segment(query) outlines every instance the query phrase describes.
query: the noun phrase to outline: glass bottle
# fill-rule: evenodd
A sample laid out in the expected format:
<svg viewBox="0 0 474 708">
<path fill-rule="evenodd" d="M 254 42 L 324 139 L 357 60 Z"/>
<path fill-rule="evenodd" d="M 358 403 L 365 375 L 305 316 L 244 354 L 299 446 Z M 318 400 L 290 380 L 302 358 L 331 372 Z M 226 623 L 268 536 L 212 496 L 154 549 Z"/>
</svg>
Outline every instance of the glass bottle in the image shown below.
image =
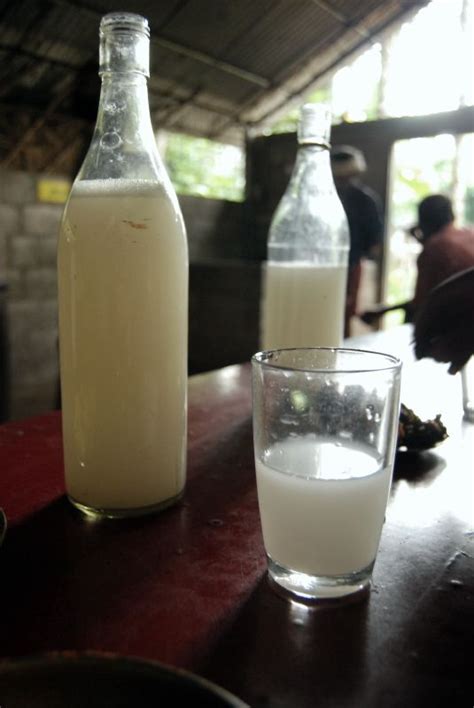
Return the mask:
<svg viewBox="0 0 474 708">
<path fill-rule="evenodd" d="M 113 517 L 131 516 L 151 512 L 174 503 L 184 493 L 186 452 L 187 328 L 188 304 L 188 256 L 185 229 L 177 198 L 158 154 L 149 111 L 146 79 L 149 75 L 149 28 L 146 19 L 131 13 L 113 13 L 103 17 L 100 27 L 100 74 L 102 82 L 98 116 L 91 144 L 71 191 L 62 220 L 58 250 L 60 358 L 63 437 L 66 489 L 72 503 L 86 514 Z"/>
<path fill-rule="evenodd" d="M 349 245 L 349 231 L 346 216 L 336 191 L 330 166 L 329 143 L 331 116 L 329 109 L 325 105 L 308 104 L 302 107 L 298 128 L 298 149 L 295 166 L 288 186 L 275 212 L 269 230 L 267 263 L 265 267 L 261 324 L 261 345 L 263 349 L 291 347 L 341 346 L 343 336 Z"/>
</svg>

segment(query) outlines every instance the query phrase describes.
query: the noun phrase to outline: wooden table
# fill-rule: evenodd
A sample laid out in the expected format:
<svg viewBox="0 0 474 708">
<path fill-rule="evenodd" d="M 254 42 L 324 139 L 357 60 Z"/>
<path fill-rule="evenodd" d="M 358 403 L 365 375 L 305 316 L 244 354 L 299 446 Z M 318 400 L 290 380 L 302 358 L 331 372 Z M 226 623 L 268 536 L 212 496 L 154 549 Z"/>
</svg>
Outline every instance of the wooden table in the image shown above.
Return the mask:
<svg viewBox="0 0 474 708">
<path fill-rule="evenodd" d="M 0 426 L 0 503 L 9 518 L 9 528 L 0 555 L 0 655 L 13 657 L 60 649 L 101 650 L 154 659 L 192 670 L 222 685 L 255 707 L 292 708 L 315 706 L 472 706 L 474 695 L 471 663 L 474 577 L 472 539 L 474 426 L 462 421 L 460 381 L 446 374 L 446 368 L 428 361 L 413 363 L 407 327 L 353 341 L 356 345 L 405 355 L 402 400 L 426 417 L 441 413 L 451 437 L 433 451 L 419 455 L 399 454 L 370 599 L 336 608 L 324 606 L 312 608 L 283 600 L 269 587 L 259 522 L 252 450 L 250 374 L 249 365 L 235 366 L 190 378 L 188 484 L 184 502 L 158 516 L 123 522 L 90 522 L 73 509 L 64 496 L 59 413 Z"/>
</svg>

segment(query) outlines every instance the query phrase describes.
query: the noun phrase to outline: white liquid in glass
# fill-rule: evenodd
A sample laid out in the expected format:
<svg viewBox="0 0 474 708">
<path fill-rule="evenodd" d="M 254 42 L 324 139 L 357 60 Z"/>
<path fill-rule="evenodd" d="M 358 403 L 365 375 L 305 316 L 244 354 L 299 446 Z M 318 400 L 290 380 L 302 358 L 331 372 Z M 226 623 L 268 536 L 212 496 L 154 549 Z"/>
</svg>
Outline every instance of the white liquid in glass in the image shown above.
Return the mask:
<svg viewBox="0 0 474 708">
<path fill-rule="evenodd" d="M 382 469 L 376 457 L 360 447 L 337 445 L 330 441 L 317 442 L 313 435 L 280 441 L 267 451 L 264 461 L 256 460 L 257 481 L 260 513 L 266 551 L 278 564 L 295 571 L 317 576 L 335 576 L 359 571 L 369 566 L 375 559 L 383 525 L 391 478 L 391 468 Z"/>
</svg>

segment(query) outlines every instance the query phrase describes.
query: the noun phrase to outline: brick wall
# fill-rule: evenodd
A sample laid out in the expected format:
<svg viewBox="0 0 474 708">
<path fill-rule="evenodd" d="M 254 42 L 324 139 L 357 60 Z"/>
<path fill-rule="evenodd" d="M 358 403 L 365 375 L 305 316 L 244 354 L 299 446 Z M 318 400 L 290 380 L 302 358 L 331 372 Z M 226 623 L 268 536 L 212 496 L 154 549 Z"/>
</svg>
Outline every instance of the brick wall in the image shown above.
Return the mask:
<svg viewBox="0 0 474 708">
<path fill-rule="evenodd" d="M 57 351 L 57 307 L 56 252 L 57 236 L 62 210 L 62 205 L 37 203 L 36 190 L 37 177 L 25 173 L 0 170 L 0 282 L 7 282 L 6 309 L 9 345 L 9 417 L 14 419 L 52 409 L 55 400 L 58 374 Z"/>
</svg>

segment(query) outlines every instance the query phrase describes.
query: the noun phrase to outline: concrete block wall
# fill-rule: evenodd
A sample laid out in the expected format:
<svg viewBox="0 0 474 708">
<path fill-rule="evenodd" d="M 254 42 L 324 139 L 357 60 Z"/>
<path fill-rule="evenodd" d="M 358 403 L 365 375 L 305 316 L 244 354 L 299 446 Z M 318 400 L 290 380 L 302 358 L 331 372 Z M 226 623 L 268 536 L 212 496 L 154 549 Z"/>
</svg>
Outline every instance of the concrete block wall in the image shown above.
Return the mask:
<svg viewBox="0 0 474 708">
<path fill-rule="evenodd" d="M 189 370 L 191 374 L 218 368 L 231 364 L 249 361 L 259 346 L 259 320 L 261 281 L 261 266 L 260 262 L 222 261 L 190 264 L 189 339 Z"/>
<path fill-rule="evenodd" d="M 5 303 L 9 345 L 9 419 L 18 419 L 53 409 L 56 401 L 58 381 L 57 326 L 57 283 L 56 260 L 57 240 L 63 205 L 38 203 L 36 197 L 37 176 L 20 172 L 0 170 L 0 282 L 8 285 L 7 295 L 0 296 Z M 198 273 L 200 263 L 221 263 L 223 271 L 228 272 L 225 265 L 243 257 L 245 233 L 243 204 L 181 195 L 180 202 L 187 228 L 190 260 Z M 196 301 L 191 306 L 193 321 L 201 324 L 193 329 L 193 339 L 199 370 L 211 369 L 216 359 L 211 356 L 207 348 L 210 324 L 207 315 L 208 301 L 200 297 L 201 280 L 196 276 L 191 280 L 197 283 L 190 296 Z M 225 311 L 227 301 L 216 286 L 213 290 L 216 306 Z M 231 364 L 240 351 L 239 346 L 234 354 L 229 351 L 219 362 Z M 244 308 L 246 294 L 243 288 L 241 297 Z M 190 359 L 190 365 L 195 369 L 194 361 Z"/>
<path fill-rule="evenodd" d="M 245 257 L 245 236 L 247 232 L 245 222 L 245 212 L 243 203 L 197 197 L 186 195 L 179 195 L 179 200 L 187 230 L 190 263 L 212 260 L 228 259 L 237 260 Z"/>
<path fill-rule="evenodd" d="M 16 419 L 50 410 L 54 407 L 57 392 L 58 370 L 57 345 L 57 295 L 56 254 L 57 238 L 63 205 L 38 203 L 36 196 L 37 176 L 20 172 L 0 170 L 0 281 L 8 285 L 5 301 L 9 348 L 9 418 Z"/>
</svg>

